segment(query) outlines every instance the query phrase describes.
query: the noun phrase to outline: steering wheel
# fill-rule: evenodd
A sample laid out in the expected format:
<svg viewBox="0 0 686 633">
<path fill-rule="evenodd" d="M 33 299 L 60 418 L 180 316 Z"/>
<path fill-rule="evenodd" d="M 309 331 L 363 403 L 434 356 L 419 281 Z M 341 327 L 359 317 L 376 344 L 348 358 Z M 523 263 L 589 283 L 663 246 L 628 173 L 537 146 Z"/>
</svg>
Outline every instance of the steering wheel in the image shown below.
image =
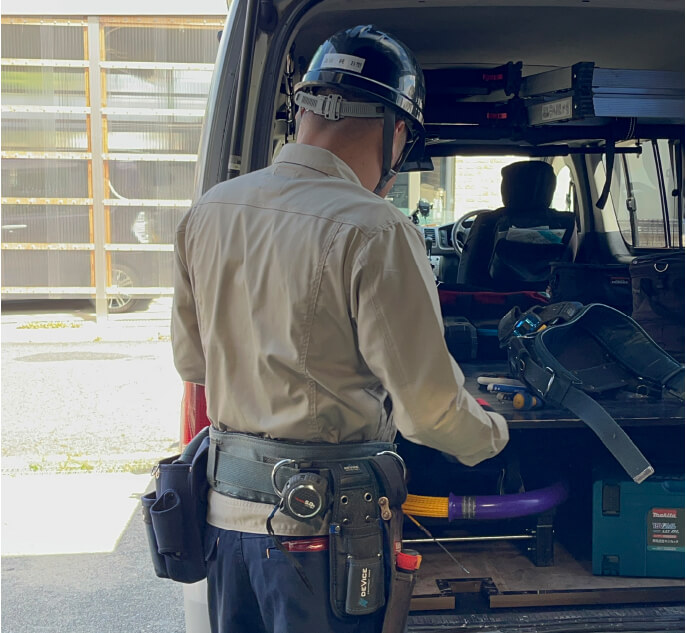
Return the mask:
<svg viewBox="0 0 686 633">
<path fill-rule="evenodd" d="M 482 211 L 480 210 L 476 210 L 467 213 L 454 223 L 451 233 L 452 244 L 457 255 L 461 256 L 470 230 L 474 222 L 475 217 Z"/>
</svg>

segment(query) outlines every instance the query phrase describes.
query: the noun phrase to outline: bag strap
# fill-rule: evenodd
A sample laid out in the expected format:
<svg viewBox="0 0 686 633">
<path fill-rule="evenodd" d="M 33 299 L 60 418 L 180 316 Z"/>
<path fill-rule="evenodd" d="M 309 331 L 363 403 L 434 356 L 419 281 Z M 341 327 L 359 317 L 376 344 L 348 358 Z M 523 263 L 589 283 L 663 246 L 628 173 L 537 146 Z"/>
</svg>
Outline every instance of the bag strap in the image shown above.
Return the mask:
<svg viewBox="0 0 686 633">
<path fill-rule="evenodd" d="M 573 413 L 593 431 L 636 483 L 641 483 L 655 471 L 634 443 L 617 423 L 593 398 L 577 387 L 569 377 L 555 373 L 552 369 L 542 367 L 533 360 L 522 344 L 515 359 L 521 377 L 544 399 L 564 407 Z"/>
<path fill-rule="evenodd" d="M 186 462 L 191 463 L 193 459 L 204 440 L 209 434 L 209 427 L 203 427 L 185 448 L 180 456 L 179 461 L 186 463 Z"/>
<path fill-rule="evenodd" d="M 580 418 L 594 432 L 636 483 L 640 483 L 654 473 L 653 468 L 635 444 L 617 423 L 591 396 L 580 390 L 572 387 L 567 393 L 561 404 Z"/>
</svg>

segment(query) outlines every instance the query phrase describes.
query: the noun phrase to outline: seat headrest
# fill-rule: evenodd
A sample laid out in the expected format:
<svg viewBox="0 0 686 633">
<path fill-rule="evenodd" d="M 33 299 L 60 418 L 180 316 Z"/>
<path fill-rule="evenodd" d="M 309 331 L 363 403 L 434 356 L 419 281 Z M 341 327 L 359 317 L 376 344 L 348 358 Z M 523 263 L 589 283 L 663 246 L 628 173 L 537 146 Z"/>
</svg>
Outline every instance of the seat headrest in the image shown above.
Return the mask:
<svg viewBox="0 0 686 633">
<path fill-rule="evenodd" d="M 501 171 L 502 176 L 501 193 L 504 206 L 510 208 L 550 208 L 556 184 L 556 178 L 553 168 L 547 163 L 540 161 L 520 161 L 504 167 Z"/>
</svg>

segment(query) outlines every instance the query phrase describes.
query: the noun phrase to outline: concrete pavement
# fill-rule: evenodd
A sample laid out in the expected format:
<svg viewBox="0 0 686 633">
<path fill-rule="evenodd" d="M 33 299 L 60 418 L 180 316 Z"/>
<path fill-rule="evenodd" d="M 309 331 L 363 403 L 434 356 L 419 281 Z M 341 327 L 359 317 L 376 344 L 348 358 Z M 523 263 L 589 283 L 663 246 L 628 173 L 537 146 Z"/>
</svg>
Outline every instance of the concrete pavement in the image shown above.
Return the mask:
<svg viewBox="0 0 686 633">
<path fill-rule="evenodd" d="M 139 507 L 139 499 L 150 483 L 150 475 L 127 472 L 69 472 L 69 462 L 58 472 L 44 472 L 58 469 L 49 464 L 51 455 L 40 455 L 48 466 L 32 473 L 25 455 L 8 454 L 15 442 L 8 441 L 3 452 L 1 552 L 3 556 L 113 551 L 123 530 Z M 110 316 L 106 322 L 97 322 L 88 301 L 46 301 L 3 304 L 1 339 L 3 345 L 21 345 L 21 349 L 36 350 L 35 344 L 67 344 L 63 349 L 83 349 L 70 343 L 103 343 L 103 349 L 111 350 L 107 343 L 168 341 L 171 298 L 153 301 L 147 311 Z M 54 411 L 61 405 L 54 400 L 62 395 L 73 402 L 74 393 L 41 382 L 30 389 L 37 400 Z M 133 461 L 132 456 L 140 459 L 140 441 L 131 446 L 128 454 L 121 453 L 119 445 L 111 455 L 104 455 L 98 463 L 109 468 L 108 460 Z M 18 408 L 15 403 L 4 401 L 2 411 L 13 418 L 32 410 L 33 404 L 26 402 Z M 66 375 L 64 365 L 54 373 L 40 373 L 36 363 L 31 363 L 31 375 L 38 381 Z M 15 390 L 12 375 L 3 377 L 3 396 L 23 398 L 25 392 Z M 4 432 L 24 435 L 25 425 L 6 418 Z M 112 389 L 112 383 L 106 380 L 91 388 Z M 71 412 L 73 418 L 83 417 L 85 405 Z M 79 380 L 78 368 L 69 373 L 71 384 Z M 39 410 L 29 416 L 40 424 Z M 18 379 L 16 366 L 8 365 L 10 372 Z M 88 422 L 83 421 L 83 435 L 89 433 Z M 65 429 L 72 423 L 66 420 L 62 423 Z M 47 394 L 44 399 L 39 395 L 44 388 Z M 94 392 L 92 398 L 105 397 Z M 150 433 L 158 433 L 158 428 L 151 428 Z M 84 376 L 84 385 L 89 377 Z"/>
<path fill-rule="evenodd" d="M 2 516 L 1 549 L 2 556 L 50 555 L 113 552 L 130 520 L 140 520 L 140 498 L 151 484 L 151 476 L 126 473 L 36 474 L 2 476 Z"/>
<path fill-rule="evenodd" d="M 88 301 L 55 301 L 3 304 L 0 335 L 3 346 L 3 440 L 0 549 L 2 554 L 2 632 L 35 633 L 39 631 L 79 633 L 127 633 L 142 631 L 181 633 L 184 629 L 182 586 L 155 577 L 149 556 L 140 511 L 140 496 L 154 485 L 148 471 L 108 472 L 118 459 L 127 466 L 155 448 L 159 458 L 169 455 L 178 432 L 179 381 L 171 364 L 169 345 L 170 299 L 159 299 L 147 311 L 111 316 L 104 322 L 98 322 Z M 117 445 L 98 462 L 100 447 L 108 444 L 101 431 L 104 424 Z M 78 460 L 95 464 L 95 470 L 75 472 L 70 467 Z M 52 467 L 47 450 L 60 457 L 61 469 Z M 40 441 L 30 442 L 31 425 L 38 425 Z M 60 430 L 72 449 L 67 449 L 58 441 Z M 44 463 L 32 473 L 38 451 Z M 73 449 L 74 461 L 59 454 Z M 91 386 L 99 381 L 98 391 Z"/>
</svg>

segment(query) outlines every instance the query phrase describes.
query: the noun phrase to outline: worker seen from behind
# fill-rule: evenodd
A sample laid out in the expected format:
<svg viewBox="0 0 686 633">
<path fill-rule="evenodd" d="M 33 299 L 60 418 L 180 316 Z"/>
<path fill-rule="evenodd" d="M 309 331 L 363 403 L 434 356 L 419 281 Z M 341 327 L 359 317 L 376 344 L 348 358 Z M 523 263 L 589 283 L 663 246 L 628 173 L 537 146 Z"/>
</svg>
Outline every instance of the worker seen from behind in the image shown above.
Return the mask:
<svg viewBox="0 0 686 633">
<path fill-rule="evenodd" d="M 294 95 L 299 111 L 297 142 L 285 145 L 270 167 L 219 184 L 206 193 L 183 218 L 177 230 L 172 338 L 175 364 L 183 380 L 205 385 L 212 440 L 208 462 L 209 491 L 206 546 L 210 617 L 213 633 L 368 633 L 394 630 L 393 617 L 409 608 L 409 598 L 396 600 L 391 572 L 395 556 L 383 534 L 384 523 L 403 518 L 387 510 L 399 486 L 380 474 L 390 461 L 398 468 L 393 443 L 397 430 L 408 440 L 450 453 L 469 466 L 496 455 L 508 441 L 505 419 L 484 411 L 465 390 L 463 374 L 446 349 L 436 287 L 421 235 L 408 218 L 384 199 L 410 150 L 422 151 L 425 88 L 422 72 L 407 46 L 373 26 L 359 26 L 335 34 L 318 49 Z"/>
</svg>

